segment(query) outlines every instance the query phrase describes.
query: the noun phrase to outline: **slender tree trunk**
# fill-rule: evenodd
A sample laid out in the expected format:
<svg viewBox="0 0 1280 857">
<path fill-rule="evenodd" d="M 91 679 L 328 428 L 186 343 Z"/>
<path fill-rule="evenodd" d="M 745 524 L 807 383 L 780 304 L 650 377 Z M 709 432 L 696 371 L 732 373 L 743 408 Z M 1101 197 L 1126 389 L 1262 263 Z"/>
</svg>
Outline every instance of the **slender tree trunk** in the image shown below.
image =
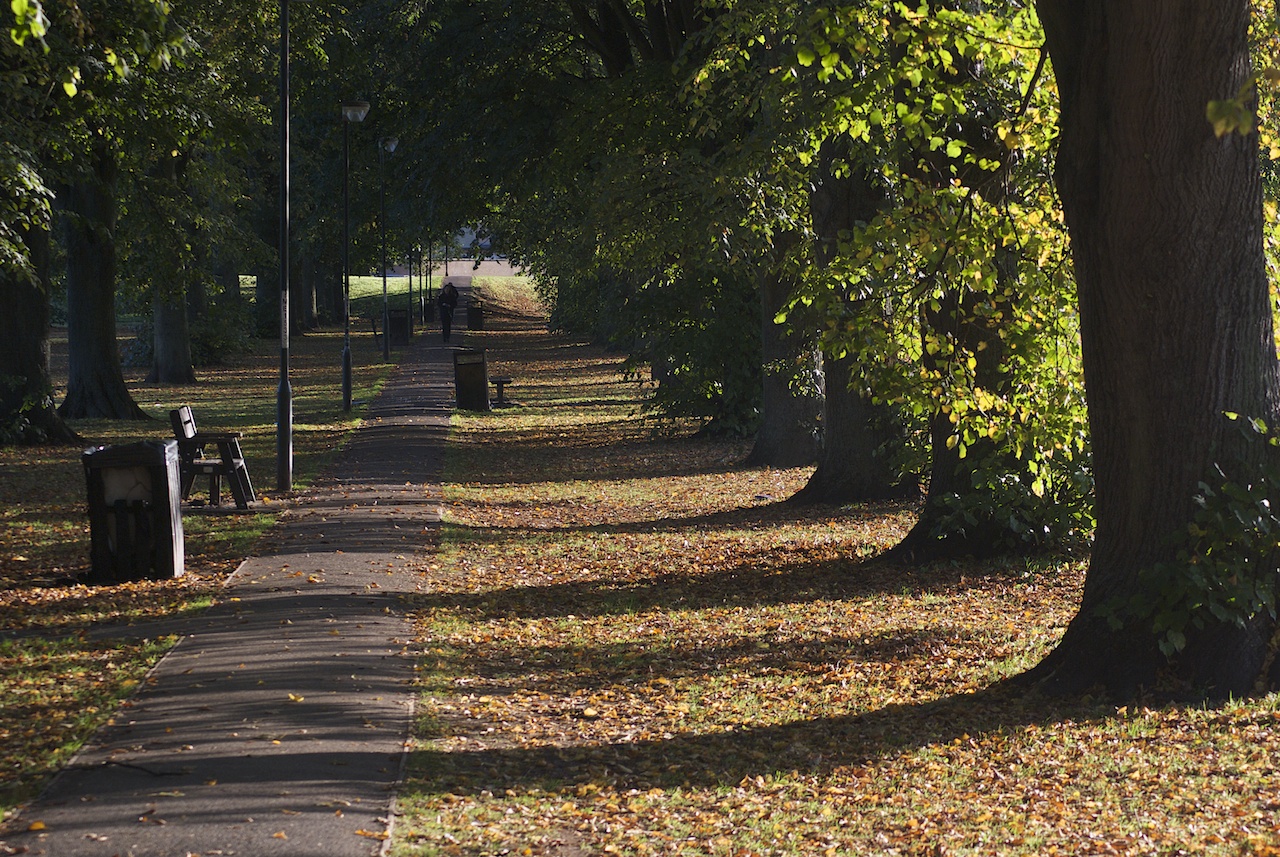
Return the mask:
<svg viewBox="0 0 1280 857">
<path fill-rule="evenodd" d="M 949 504 L 975 494 L 974 478 L 977 467 L 998 467 L 1012 474 L 1023 470 L 1016 463 L 993 460 L 994 444 L 983 437 L 969 446 L 962 457 L 958 446 L 950 443 L 955 431 L 949 412 L 939 407 L 930 417 L 931 466 L 926 496 L 916 523 L 903 539 L 884 558 L 915 563 L 965 556 L 986 557 L 1016 549 L 1001 512 L 969 511 L 973 519 L 962 526 L 945 520 L 953 511 Z M 945 293 L 937 310 L 926 308 L 922 313 L 922 330 L 957 349 L 952 359 L 975 359 L 975 386 L 998 394 L 1008 391 L 1009 377 L 1003 363 L 1006 351 L 997 319 L 1011 315 L 1007 303 L 1002 303 L 998 312 L 977 312 L 978 307 L 993 297 L 951 290 Z M 922 347 L 924 365 L 927 370 L 948 372 L 944 359 Z"/>
<path fill-rule="evenodd" d="M 765 465 L 777 467 L 796 467 L 814 463 L 817 449 L 814 433 L 820 406 L 816 396 L 799 391 L 792 383 L 801 346 L 800 337 L 789 333 L 785 326 L 773 321 L 791 294 L 790 281 L 771 270 L 763 276 L 760 287 L 763 378 L 761 421 L 752 450 L 745 463 L 749 465 Z"/>
<path fill-rule="evenodd" d="M 263 338 L 275 338 L 279 337 L 280 298 L 278 269 L 274 269 L 264 266 L 259 266 L 255 278 L 255 319 L 258 335 Z"/>
<path fill-rule="evenodd" d="M 220 292 L 215 299 L 219 305 L 239 305 L 242 300 L 239 270 L 221 253 L 217 253 L 214 264 L 214 277 L 220 288 Z"/>
<path fill-rule="evenodd" d="M 179 385 L 195 383 L 196 379 L 192 363 L 191 346 L 186 300 L 184 295 L 163 295 L 156 293 L 153 298 L 153 365 L 149 380 L 157 383 Z"/>
<path fill-rule="evenodd" d="M 1262 417 L 1275 426 L 1280 390 L 1262 246 L 1262 201 L 1257 137 L 1233 133 L 1217 139 L 1205 117 L 1209 101 L 1233 97 L 1250 74 L 1250 2 L 1240 0 L 1038 0 L 1061 95 L 1061 138 L 1056 175 L 1070 231 L 1079 294 L 1083 356 L 1092 440 L 1098 527 L 1081 606 L 1059 646 L 1031 674 L 1066 692 L 1100 684 L 1124 695 L 1153 682 L 1161 669 L 1215 695 L 1250 693 L 1265 666 L 1271 623 L 1255 622 L 1244 629 L 1210 623 L 1171 665 L 1160 655 L 1150 621 L 1132 620 L 1116 631 L 1099 611 L 1114 600 L 1152 599 L 1165 581 L 1142 571 L 1175 559 L 1174 538 L 1192 519 L 1198 482 L 1210 479 L 1215 462 L 1248 478 L 1272 452 L 1264 444 L 1248 443 L 1223 412 Z"/>
<path fill-rule="evenodd" d="M 116 158 L 106 143 L 100 143 L 90 153 L 90 169 L 60 194 L 66 238 L 69 358 L 68 393 L 58 412 L 65 418 L 150 419 L 137 405 L 125 384 L 116 336 L 115 296 L 116 280 L 115 229 L 116 215 Z"/>
<path fill-rule="evenodd" d="M 317 286 L 318 266 L 313 250 L 309 245 L 304 245 L 297 266 L 297 276 L 293 278 L 291 300 L 291 317 L 292 330 L 301 331 L 314 330 L 318 325 L 318 290 Z"/>
<path fill-rule="evenodd" d="M 54 406 L 49 361 L 49 295 L 46 287 L 49 251 L 49 234 L 47 229 L 25 235 L 32 264 L 31 271 L 0 265 L 0 354 L 0 429 L 0 441 L 24 443 L 72 442 L 80 439 L 64 423 Z"/>
</svg>

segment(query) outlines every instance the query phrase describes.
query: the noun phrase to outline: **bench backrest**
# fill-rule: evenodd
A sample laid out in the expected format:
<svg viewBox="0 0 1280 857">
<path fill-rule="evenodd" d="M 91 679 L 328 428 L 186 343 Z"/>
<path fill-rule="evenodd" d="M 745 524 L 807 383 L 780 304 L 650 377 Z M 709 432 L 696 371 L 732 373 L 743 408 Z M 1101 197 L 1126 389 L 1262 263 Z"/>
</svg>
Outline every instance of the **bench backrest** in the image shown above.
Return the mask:
<svg viewBox="0 0 1280 857">
<path fill-rule="evenodd" d="M 190 406 L 182 406 L 170 411 L 170 418 L 175 438 L 181 440 L 189 440 L 195 437 L 197 432 L 195 419 Z"/>
</svg>

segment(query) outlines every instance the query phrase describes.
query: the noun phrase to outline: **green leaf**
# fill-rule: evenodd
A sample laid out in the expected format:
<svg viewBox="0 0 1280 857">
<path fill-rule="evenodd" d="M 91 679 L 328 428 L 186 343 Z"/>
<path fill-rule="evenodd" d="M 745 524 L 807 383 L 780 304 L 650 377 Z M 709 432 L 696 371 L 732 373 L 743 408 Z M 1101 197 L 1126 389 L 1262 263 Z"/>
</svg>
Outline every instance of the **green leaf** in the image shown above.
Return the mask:
<svg viewBox="0 0 1280 857">
<path fill-rule="evenodd" d="M 1219 138 L 1234 132 L 1246 136 L 1254 131 L 1256 121 L 1253 112 L 1246 106 L 1241 97 L 1231 99 L 1209 102 L 1206 108 L 1206 117 L 1213 127 L 1215 135 Z"/>
</svg>

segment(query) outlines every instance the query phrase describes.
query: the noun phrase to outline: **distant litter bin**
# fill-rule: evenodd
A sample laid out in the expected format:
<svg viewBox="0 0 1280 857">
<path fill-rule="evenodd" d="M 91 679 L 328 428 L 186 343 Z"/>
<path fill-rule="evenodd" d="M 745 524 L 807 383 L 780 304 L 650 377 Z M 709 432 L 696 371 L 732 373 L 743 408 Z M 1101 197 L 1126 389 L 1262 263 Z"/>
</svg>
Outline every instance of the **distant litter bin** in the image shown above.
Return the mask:
<svg viewBox="0 0 1280 857">
<path fill-rule="evenodd" d="M 391 346 L 408 346 L 410 339 L 410 328 L 409 311 L 405 309 L 389 309 L 388 314 L 388 323 Z"/>
<path fill-rule="evenodd" d="M 486 357 L 484 349 L 462 349 L 455 352 L 454 359 L 455 392 L 457 408 L 461 410 L 480 411 L 490 411 Z"/>
<path fill-rule="evenodd" d="M 88 511 L 91 533 L 91 581 L 105 583 L 145 579 L 165 579 L 181 576 L 184 571 L 184 538 L 180 508 L 180 476 L 178 446 L 175 441 L 145 441 L 131 444 L 88 448 L 82 454 L 88 493 Z"/>
<path fill-rule="evenodd" d="M 467 329 L 473 331 L 484 330 L 484 307 L 482 302 L 476 299 L 472 299 L 468 302 L 467 309 Z"/>
</svg>

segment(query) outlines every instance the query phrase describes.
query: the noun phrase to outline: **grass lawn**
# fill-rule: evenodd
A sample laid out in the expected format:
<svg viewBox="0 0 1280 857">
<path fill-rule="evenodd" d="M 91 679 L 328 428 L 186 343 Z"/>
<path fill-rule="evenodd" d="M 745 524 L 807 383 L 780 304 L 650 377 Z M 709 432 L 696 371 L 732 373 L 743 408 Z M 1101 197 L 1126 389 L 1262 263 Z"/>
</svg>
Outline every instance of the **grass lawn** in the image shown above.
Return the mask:
<svg viewBox="0 0 1280 857">
<path fill-rule="evenodd" d="M 134 399 L 154 420 L 143 422 L 76 421 L 72 424 L 84 442 L 68 447 L 0 448 L 0 638 L 0 813 L 35 794 L 56 767 L 65 762 L 176 639 L 160 630 L 151 638 L 125 640 L 86 636 L 86 631 L 160 621 L 193 613 L 213 602 L 223 582 L 275 521 L 282 503 L 276 488 L 276 396 L 279 374 L 279 343 L 260 339 L 251 353 L 236 357 L 228 365 L 202 368 L 195 386 L 167 387 L 144 382 L 144 370 L 125 370 Z M 193 510 L 183 516 L 187 573 L 179 579 L 91 586 L 77 581 L 88 569 L 89 537 L 81 450 L 91 446 L 171 437 L 168 410 L 181 404 L 191 404 L 202 429 L 238 431 L 259 502 L 246 513 Z M 291 338 L 291 382 L 294 400 L 294 483 L 300 488 L 313 480 L 358 423 L 389 371 L 367 325 L 353 326 L 354 398 L 358 404 L 349 414 L 342 411 L 340 385 L 341 331 L 330 329 Z M 355 278 L 352 296 L 381 303 L 381 279 Z M 65 385 L 65 330 L 53 336 L 55 384 Z M 403 296 L 405 279 L 390 280 Z M 204 487 L 198 480 L 194 496 L 203 496 Z M 233 508 L 224 486 L 224 508 Z"/>
<path fill-rule="evenodd" d="M 619 358 L 501 318 L 475 338 L 488 349 L 490 373 L 510 375 L 516 408 L 456 417 L 450 444 L 443 543 L 416 608 L 421 682 L 417 733 L 392 844 L 392 855 L 813 855 L 1280 854 L 1280 714 L 1274 697 L 1216 707 L 1116 705 L 1093 699 L 1058 701 L 1014 693 L 1000 681 L 1035 663 L 1054 645 L 1078 603 L 1084 563 L 1070 559 L 885 568 L 863 563 L 894 544 L 912 523 L 912 509 L 893 505 L 795 508 L 782 501 L 804 483 L 809 471 L 741 468 L 747 446 L 658 436 L 639 414 L 636 388 L 622 380 Z"/>
</svg>

